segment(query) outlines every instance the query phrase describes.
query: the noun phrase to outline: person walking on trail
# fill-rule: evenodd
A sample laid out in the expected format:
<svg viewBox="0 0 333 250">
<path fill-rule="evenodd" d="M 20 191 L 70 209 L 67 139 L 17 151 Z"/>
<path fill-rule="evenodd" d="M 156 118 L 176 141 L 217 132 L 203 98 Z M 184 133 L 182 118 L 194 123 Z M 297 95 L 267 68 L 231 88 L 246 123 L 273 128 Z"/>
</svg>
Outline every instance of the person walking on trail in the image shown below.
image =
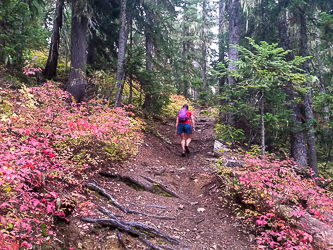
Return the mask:
<svg viewBox="0 0 333 250">
<path fill-rule="evenodd" d="M 195 130 L 195 121 L 193 113 L 189 110 L 188 111 L 188 106 L 189 105 L 185 104 L 179 113 L 176 122 L 176 136 L 177 134 L 181 137 L 182 154 L 183 158 L 185 156 L 185 152 L 190 153 L 189 149 L 189 145 L 191 141 L 191 136 L 192 134 Z M 192 125 L 191 123 L 192 120 Z M 193 128 L 192 126 L 193 123 Z"/>
</svg>

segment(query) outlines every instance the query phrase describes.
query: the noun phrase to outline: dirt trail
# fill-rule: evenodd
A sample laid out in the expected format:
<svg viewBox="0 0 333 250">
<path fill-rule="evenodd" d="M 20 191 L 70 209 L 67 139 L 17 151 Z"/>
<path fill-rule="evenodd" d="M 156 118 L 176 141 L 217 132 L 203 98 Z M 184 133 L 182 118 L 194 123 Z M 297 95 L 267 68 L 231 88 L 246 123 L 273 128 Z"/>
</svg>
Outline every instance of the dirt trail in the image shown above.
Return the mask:
<svg viewBox="0 0 333 250">
<path fill-rule="evenodd" d="M 126 221 L 139 221 L 155 227 L 186 244 L 179 246 L 158 238 L 150 240 L 161 249 L 175 249 L 212 250 L 217 249 L 222 250 L 237 249 L 241 250 L 252 249 L 249 237 L 243 233 L 241 224 L 228 209 L 223 207 L 223 200 L 216 172 L 212 165 L 211 158 L 207 153 L 213 151 L 214 137 L 214 119 L 204 116 L 198 116 L 199 110 L 195 110 L 197 125 L 190 148 L 191 153 L 185 157 L 181 157 L 180 142 L 179 137 L 175 135 L 175 126 L 173 122 L 163 125 L 157 125 L 157 129 L 161 135 L 171 141 L 171 145 L 152 134 L 147 134 L 143 143 L 139 147 L 139 152 L 136 157 L 126 162 L 120 167 L 106 169 L 107 172 L 124 176 L 134 176 L 140 180 L 144 180 L 141 176 L 150 178 L 162 183 L 169 189 L 177 193 L 181 198 L 171 197 L 168 193 L 163 191 L 155 193 L 145 191 L 127 180 L 97 176 L 94 180 L 98 185 L 106 190 L 128 209 L 132 209 L 149 214 L 153 214 L 166 217 L 174 218 L 174 220 L 164 220 L 148 217 L 138 214 L 125 214 L 114 206 L 108 203 L 107 199 L 101 196 L 97 197 L 96 204 L 106 207 L 119 218 Z M 72 220 L 71 224 L 61 226 L 61 233 L 63 234 L 64 248 L 71 247 L 75 249 L 123 249 L 116 236 L 116 230 L 93 226 L 84 223 L 77 218 Z M 152 249 L 136 238 L 123 233 L 122 236 L 127 249 Z M 83 229 L 77 233 L 74 228 L 78 226 Z M 98 218 L 107 218 L 100 213 Z M 72 232 L 68 243 L 68 232 Z"/>
</svg>

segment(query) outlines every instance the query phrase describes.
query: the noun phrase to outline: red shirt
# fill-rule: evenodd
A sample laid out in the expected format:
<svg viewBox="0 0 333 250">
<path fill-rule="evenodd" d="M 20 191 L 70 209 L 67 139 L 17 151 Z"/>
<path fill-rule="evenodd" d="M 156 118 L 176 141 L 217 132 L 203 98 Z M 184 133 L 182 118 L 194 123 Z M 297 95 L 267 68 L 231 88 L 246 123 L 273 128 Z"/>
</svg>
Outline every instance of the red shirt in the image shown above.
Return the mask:
<svg viewBox="0 0 333 250">
<path fill-rule="evenodd" d="M 189 109 L 187 112 L 187 116 L 188 120 L 185 122 L 179 122 L 179 124 L 187 124 L 191 125 L 191 123 L 190 119 L 193 114 L 192 113 Z"/>
</svg>

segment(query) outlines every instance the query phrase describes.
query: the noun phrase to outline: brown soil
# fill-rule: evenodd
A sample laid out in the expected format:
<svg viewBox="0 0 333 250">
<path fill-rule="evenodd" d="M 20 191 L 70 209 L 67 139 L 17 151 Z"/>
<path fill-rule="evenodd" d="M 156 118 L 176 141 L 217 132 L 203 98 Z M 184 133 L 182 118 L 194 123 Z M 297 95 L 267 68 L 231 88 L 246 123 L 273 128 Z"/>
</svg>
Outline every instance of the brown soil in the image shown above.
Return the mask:
<svg viewBox="0 0 333 250">
<path fill-rule="evenodd" d="M 161 231 L 182 241 L 187 246 L 178 246 L 159 239 L 149 239 L 156 245 L 166 245 L 170 247 L 165 249 L 222 250 L 237 249 L 241 250 L 253 249 L 254 241 L 243 231 L 242 222 L 236 218 L 228 208 L 223 207 L 223 197 L 215 169 L 212 163 L 212 157 L 206 153 L 213 151 L 214 137 L 214 119 L 202 116 L 197 116 L 197 130 L 194 134 L 190 147 L 191 153 L 185 157 L 181 157 L 180 140 L 175 134 L 174 120 L 167 124 L 155 124 L 160 134 L 171 141 L 172 145 L 166 143 L 161 139 L 152 134 L 146 134 L 144 141 L 139 147 L 138 155 L 119 166 L 111 167 L 104 170 L 109 172 L 140 177 L 144 176 L 149 177 L 162 183 L 184 199 L 170 197 L 165 193 L 158 194 L 138 190 L 121 181 L 96 175 L 94 179 L 99 186 L 104 188 L 122 204 L 128 208 L 151 214 L 163 216 L 175 217 L 175 220 L 163 220 L 151 218 L 136 214 L 125 214 L 110 204 L 106 198 L 94 193 L 96 204 L 104 206 L 121 219 L 127 221 L 139 221 L 156 227 Z M 98 225 L 84 223 L 77 217 L 71 216 L 68 222 L 57 222 L 59 231 L 55 240 L 56 245 L 53 249 L 124 249 L 118 241 L 115 229 L 104 228 Z M 151 249 L 135 237 L 122 233 L 124 242 L 128 249 Z M 95 218 L 107 218 L 96 210 Z M 197 115 L 199 111 L 195 110 L 193 114 Z M 156 205 L 162 207 L 154 207 L 150 205 Z"/>
</svg>

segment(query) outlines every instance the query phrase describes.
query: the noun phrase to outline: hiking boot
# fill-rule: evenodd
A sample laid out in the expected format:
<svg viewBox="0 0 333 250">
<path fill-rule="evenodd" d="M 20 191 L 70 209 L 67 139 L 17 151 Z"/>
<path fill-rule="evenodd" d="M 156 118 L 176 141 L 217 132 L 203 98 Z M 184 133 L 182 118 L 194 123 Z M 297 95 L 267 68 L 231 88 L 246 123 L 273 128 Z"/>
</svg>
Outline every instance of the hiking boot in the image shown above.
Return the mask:
<svg viewBox="0 0 333 250">
<path fill-rule="evenodd" d="M 185 151 L 182 152 L 182 157 L 185 157 Z"/>
<path fill-rule="evenodd" d="M 189 146 L 185 146 L 186 153 L 190 153 L 190 151 L 188 147 Z"/>
</svg>

